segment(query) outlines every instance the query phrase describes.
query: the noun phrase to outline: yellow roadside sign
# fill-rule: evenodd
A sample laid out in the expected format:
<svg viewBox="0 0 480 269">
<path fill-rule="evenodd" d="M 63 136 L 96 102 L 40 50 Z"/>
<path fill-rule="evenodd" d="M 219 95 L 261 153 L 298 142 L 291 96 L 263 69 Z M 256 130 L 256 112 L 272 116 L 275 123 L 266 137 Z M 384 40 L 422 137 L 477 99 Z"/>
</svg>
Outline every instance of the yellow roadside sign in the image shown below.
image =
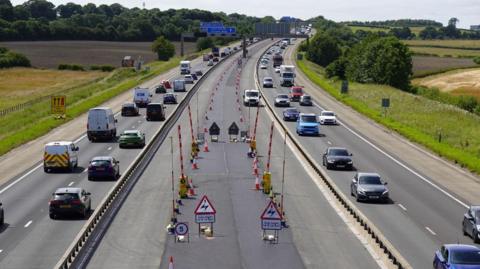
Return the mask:
<svg viewBox="0 0 480 269">
<path fill-rule="evenodd" d="M 52 96 L 51 99 L 51 113 L 54 114 L 65 114 L 66 112 L 66 96 L 62 95 L 63 96 Z"/>
</svg>

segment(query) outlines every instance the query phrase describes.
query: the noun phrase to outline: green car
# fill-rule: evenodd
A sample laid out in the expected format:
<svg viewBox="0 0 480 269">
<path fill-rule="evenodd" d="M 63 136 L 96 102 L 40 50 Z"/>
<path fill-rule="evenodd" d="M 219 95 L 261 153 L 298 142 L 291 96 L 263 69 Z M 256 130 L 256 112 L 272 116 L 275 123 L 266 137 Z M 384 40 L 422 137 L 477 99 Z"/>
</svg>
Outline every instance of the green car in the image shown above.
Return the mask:
<svg viewBox="0 0 480 269">
<path fill-rule="evenodd" d="M 137 130 L 126 130 L 120 135 L 119 142 L 119 147 L 122 148 L 130 146 L 137 147 L 141 147 L 141 148 L 145 146 L 145 134 Z"/>
</svg>

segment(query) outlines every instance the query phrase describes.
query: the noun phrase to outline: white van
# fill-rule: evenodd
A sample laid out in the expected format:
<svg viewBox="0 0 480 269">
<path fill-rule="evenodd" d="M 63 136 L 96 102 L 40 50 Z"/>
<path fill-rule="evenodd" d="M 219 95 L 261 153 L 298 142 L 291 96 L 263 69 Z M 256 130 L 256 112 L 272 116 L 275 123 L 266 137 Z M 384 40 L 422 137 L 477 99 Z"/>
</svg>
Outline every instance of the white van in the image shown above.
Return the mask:
<svg viewBox="0 0 480 269">
<path fill-rule="evenodd" d="M 73 172 L 78 165 L 78 158 L 77 153 L 79 149 L 73 142 L 69 141 L 59 141 L 57 142 L 51 142 L 45 145 L 44 150 L 44 156 L 43 161 L 44 171 L 48 172 L 55 169 L 66 169 Z"/>
<path fill-rule="evenodd" d="M 176 92 L 185 92 L 186 90 L 185 80 L 174 80 L 173 85 L 173 91 Z"/>
<path fill-rule="evenodd" d="M 255 89 L 248 89 L 244 91 L 243 96 L 243 102 L 245 106 L 258 106 L 260 101 L 261 96 L 259 91 Z"/>
<path fill-rule="evenodd" d="M 140 88 L 138 87 L 134 89 L 134 93 L 133 102 L 139 107 L 146 107 L 151 101 L 152 95 L 149 90 L 148 88 Z"/>
<path fill-rule="evenodd" d="M 189 61 L 181 61 L 180 64 L 180 73 L 183 74 L 190 74 L 191 66 L 191 62 Z"/>
<path fill-rule="evenodd" d="M 98 107 L 90 109 L 88 113 L 87 132 L 88 139 L 91 141 L 102 139 L 109 139 L 113 140 L 116 136 L 116 124 L 117 120 L 114 117 L 114 115 L 111 109 L 107 107 Z"/>
</svg>

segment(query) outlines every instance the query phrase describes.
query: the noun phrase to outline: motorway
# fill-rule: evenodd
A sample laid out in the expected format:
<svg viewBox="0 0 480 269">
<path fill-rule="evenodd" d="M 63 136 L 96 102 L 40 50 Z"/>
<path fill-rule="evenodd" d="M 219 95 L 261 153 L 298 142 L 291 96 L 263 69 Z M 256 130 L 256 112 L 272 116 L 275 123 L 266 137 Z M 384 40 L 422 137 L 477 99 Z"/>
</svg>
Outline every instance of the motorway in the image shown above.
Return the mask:
<svg viewBox="0 0 480 269">
<path fill-rule="evenodd" d="M 48 202 L 53 192 L 60 187 L 81 187 L 92 193 L 92 210 L 113 186 L 116 181 L 89 181 L 87 177 L 86 168 L 91 159 L 95 156 L 108 155 L 113 156 L 120 161 L 120 171 L 124 171 L 139 153 L 142 149 L 119 149 L 117 142 L 109 142 L 91 143 L 86 138 L 86 134 L 82 134 L 76 139 L 76 143 L 79 147 L 79 166 L 74 173 L 45 173 L 42 168 L 41 162 L 32 169 L 24 172 L 20 177 L 13 178 L 0 187 L 1 200 L 5 209 L 5 225 L 0 228 L 0 268 L 52 268 L 58 261 L 61 256 L 85 223 L 83 219 L 73 217 L 57 220 L 51 220 L 48 215 Z M 118 114 L 117 134 L 124 130 L 131 129 L 137 129 L 145 133 L 147 142 L 163 124 L 163 122 L 145 121 L 145 109 L 141 109 L 141 116 L 135 117 L 122 117 Z M 200 60 L 194 60 L 193 65 L 193 70 L 200 69 L 204 72 L 210 68 Z M 161 96 L 155 93 L 151 87 L 154 102 L 161 102 Z M 167 105 L 167 115 L 171 114 L 176 106 Z M 178 93 L 178 101 L 182 99 L 185 93 Z M 180 77 L 179 72 L 174 72 L 178 74 L 170 79 Z M 188 90 L 192 86 L 187 86 Z"/>
<path fill-rule="evenodd" d="M 197 198 L 185 200 L 178 221 L 187 221 L 190 226 L 190 243 L 175 243 L 172 236 L 167 235 L 165 228 L 170 219 L 171 205 L 171 156 L 169 143 L 163 143 L 152 162 L 156 164 L 148 167 L 123 205 L 89 263 L 88 268 L 168 268 L 168 257 L 174 256 L 176 268 L 378 268 L 379 266 L 367 249 L 330 206 L 305 170 L 304 165 L 298 161 L 289 149 L 286 153 L 288 167 L 286 171 L 285 206 L 290 227 L 280 232 L 279 244 L 265 243 L 261 238 L 260 215 L 268 200 L 267 196 L 260 192 L 253 190 L 255 181 L 251 170 L 252 161 L 246 154 L 248 147 L 246 143 L 230 141 L 225 129 L 234 121 L 243 131 L 249 126 L 239 118 L 248 119 L 248 109 L 241 105 L 241 113 L 238 109 L 236 78 L 240 72 L 239 97 L 243 89 L 255 88 L 253 73 L 257 59 L 268 44 L 264 41 L 262 46 L 249 49 L 251 59 L 246 62 L 241 72 L 234 65 L 227 69 L 218 69 L 205 81 L 198 94 L 200 120 L 206 112 L 208 119 L 200 122 L 201 129 L 215 121 L 223 131 L 218 143 L 209 143 L 210 153 L 200 153 L 199 170 L 187 169 L 186 174 L 192 176 L 196 187 Z M 194 208 L 203 194 L 207 194 L 217 211 L 213 238 L 199 236 L 193 214 Z M 278 177 L 283 162 L 283 138 L 275 130 L 272 154 L 272 169 L 274 177 Z M 257 136 L 259 146 L 268 144 L 271 119 L 261 107 Z M 182 145 L 189 145 L 190 141 L 188 113 L 184 113 L 178 121 L 182 128 Z M 175 129 L 168 134 L 173 137 L 175 182 L 179 176 L 178 135 Z M 250 126 L 253 130 L 255 108 L 251 108 Z M 260 160 L 263 168 L 266 161 L 266 151 L 262 151 Z M 211 112 L 207 105 L 214 92 Z M 188 154 L 189 146 L 183 148 L 183 154 Z M 193 118 L 196 119 L 196 110 L 192 109 Z M 195 96 L 191 102 L 196 103 Z"/>
<path fill-rule="evenodd" d="M 368 130 L 354 130 L 340 118 L 341 124 L 334 126 L 321 126 L 321 137 L 299 137 L 295 132 L 295 123 L 287 122 L 288 129 L 297 137 L 303 146 L 320 166 L 322 162 L 322 154 L 328 146 L 338 146 L 345 147 L 353 153 L 354 171 L 324 170 L 351 200 L 355 201 L 354 197 L 350 196 L 350 183 L 356 171 L 368 172 L 378 172 L 389 185 L 391 202 L 387 204 L 361 203 L 355 202 L 360 210 L 373 222 L 409 262 L 415 268 L 426 268 L 431 266 L 434 251 L 443 243 L 472 243 L 472 239 L 462 235 L 461 224 L 462 217 L 466 210 L 464 206 L 426 182 L 419 176 L 426 177 L 422 172 L 402 165 L 385 155 L 388 154 L 399 160 L 395 155 L 378 148 L 373 141 L 368 141 Z M 262 93 L 273 104 L 274 97 L 281 93 L 288 93 L 289 88 L 280 87 L 279 78 L 271 66 L 266 70 L 259 70 L 259 80 L 268 75 L 274 78 L 276 88 L 272 89 L 263 88 Z M 292 106 L 297 106 L 302 112 L 319 114 L 323 109 L 322 100 L 316 100 L 314 107 L 301 107 L 296 103 L 292 102 Z M 293 45 L 286 52 L 285 58 L 292 58 Z M 281 116 L 282 108 L 275 108 L 276 113 Z M 315 89 L 306 89 L 312 93 Z"/>
</svg>

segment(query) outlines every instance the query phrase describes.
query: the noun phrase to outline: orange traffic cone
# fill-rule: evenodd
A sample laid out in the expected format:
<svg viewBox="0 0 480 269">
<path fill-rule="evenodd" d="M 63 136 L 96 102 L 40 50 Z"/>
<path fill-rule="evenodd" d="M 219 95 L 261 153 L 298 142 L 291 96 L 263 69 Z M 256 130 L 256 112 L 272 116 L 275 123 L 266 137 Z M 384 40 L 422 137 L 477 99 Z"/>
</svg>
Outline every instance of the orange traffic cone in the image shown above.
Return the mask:
<svg viewBox="0 0 480 269">
<path fill-rule="evenodd" d="M 258 174 L 257 174 L 255 178 L 255 190 L 260 190 L 260 186 Z"/>
<path fill-rule="evenodd" d="M 193 158 L 192 166 L 192 170 L 200 169 L 198 167 L 198 166 L 196 158 Z"/>
<path fill-rule="evenodd" d="M 208 143 L 207 144 L 207 139 L 205 139 L 204 146 L 204 152 L 209 152 Z"/>
<path fill-rule="evenodd" d="M 173 256 L 170 256 L 169 265 L 168 269 L 174 269 L 173 258 Z"/>
<path fill-rule="evenodd" d="M 257 159 L 255 156 L 253 163 L 253 175 L 259 176 L 258 175 L 258 170 Z"/>
<path fill-rule="evenodd" d="M 189 179 L 189 183 L 188 196 L 195 196 L 194 186 L 193 184 L 193 180 L 191 179 Z"/>
</svg>

